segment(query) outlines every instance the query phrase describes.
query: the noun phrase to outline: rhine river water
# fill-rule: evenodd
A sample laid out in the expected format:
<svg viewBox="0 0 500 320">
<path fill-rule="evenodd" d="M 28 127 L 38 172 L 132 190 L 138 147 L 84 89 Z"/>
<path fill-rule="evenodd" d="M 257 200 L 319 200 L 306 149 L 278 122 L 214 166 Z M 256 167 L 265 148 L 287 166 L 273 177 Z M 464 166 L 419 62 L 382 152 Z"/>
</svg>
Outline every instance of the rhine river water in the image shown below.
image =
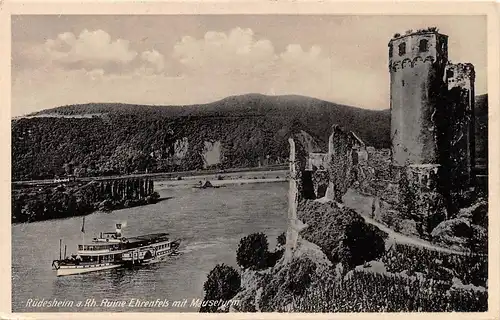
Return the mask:
<svg viewBox="0 0 500 320">
<path fill-rule="evenodd" d="M 87 240 L 101 232 L 114 231 L 115 222 L 124 224 L 124 237 L 157 232 L 167 232 L 174 238 L 182 238 L 181 248 L 182 254 L 159 263 L 134 269 L 117 269 L 64 277 L 56 277 L 50 263 L 59 256 L 59 239 L 63 238 L 63 252 L 66 244 L 68 254 L 75 252 L 77 244 L 82 241 L 81 225 L 82 217 L 12 225 L 12 302 L 13 312 L 44 312 L 69 311 L 92 312 L 100 311 L 197 312 L 198 308 L 190 307 L 193 299 L 203 299 L 203 285 L 210 270 L 218 263 L 223 263 L 236 267 L 236 251 L 240 239 L 250 233 L 262 232 L 267 235 L 272 250 L 280 233 L 286 230 L 287 216 L 287 183 L 281 182 L 238 185 L 229 185 L 225 188 L 199 190 L 188 188 L 154 188 L 166 199 L 152 205 L 114 211 L 109 213 L 97 212 L 85 217 L 85 236 Z M 128 306 L 130 299 L 170 301 L 170 307 L 145 308 Z M 29 307 L 29 301 L 73 301 L 73 307 Z M 100 306 L 103 299 L 128 303 L 125 308 L 117 308 Z M 97 302 L 94 307 L 76 307 L 76 302 L 93 299 Z M 184 307 L 172 307 L 172 301 L 183 301 L 189 300 Z"/>
</svg>

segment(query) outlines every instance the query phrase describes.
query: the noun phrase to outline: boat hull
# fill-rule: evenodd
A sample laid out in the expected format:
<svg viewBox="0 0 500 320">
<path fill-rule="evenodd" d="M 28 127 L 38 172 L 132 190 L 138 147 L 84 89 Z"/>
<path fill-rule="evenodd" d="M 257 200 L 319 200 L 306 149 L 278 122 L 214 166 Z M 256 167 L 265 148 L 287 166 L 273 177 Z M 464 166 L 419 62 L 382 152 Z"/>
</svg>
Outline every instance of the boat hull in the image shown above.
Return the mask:
<svg viewBox="0 0 500 320">
<path fill-rule="evenodd" d="M 172 257 L 180 255 L 181 254 L 177 251 L 173 251 L 168 253 L 148 260 L 145 260 L 140 264 L 144 265 L 153 264 L 165 261 L 170 257 Z"/>
<path fill-rule="evenodd" d="M 113 263 L 100 263 L 102 264 L 88 265 L 63 266 L 59 267 L 56 271 L 57 276 L 64 276 L 80 274 L 92 272 L 105 270 L 117 268 L 121 266 L 121 264 Z"/>
</svg>

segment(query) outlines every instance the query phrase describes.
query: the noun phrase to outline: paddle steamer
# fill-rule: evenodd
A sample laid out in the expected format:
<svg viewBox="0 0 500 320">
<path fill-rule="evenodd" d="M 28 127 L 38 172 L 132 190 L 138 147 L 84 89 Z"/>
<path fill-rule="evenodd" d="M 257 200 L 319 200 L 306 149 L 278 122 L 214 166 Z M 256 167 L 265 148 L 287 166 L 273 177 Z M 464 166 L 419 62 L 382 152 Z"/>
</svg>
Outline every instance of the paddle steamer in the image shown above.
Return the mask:
<svg viewBox="0 0 500 320">
<path fill-rule="evenodd" d="M 165 260 L 168 256 L 177 255 L 180 244 L 180 240 L 171 241 L 167 233 L 159 233 L 149 234 L 128 238 L 122 237 L 122 224 L 116 224 L 116 231 L 101 233 L 99 237 L 94 238 L 89 244 L 84 242 L 79 245 L 77 253 L 63 259 L 61 256 L 61 243 L 60 246 L 60 259 L 52 261 L 52 265 L 58 276 L 62 276 L 78 274 L 129 266 L 149 264 L 159 262 Z M 84 221 L 82 227 L 82 233 L 84 233 Z"/>
</svg>

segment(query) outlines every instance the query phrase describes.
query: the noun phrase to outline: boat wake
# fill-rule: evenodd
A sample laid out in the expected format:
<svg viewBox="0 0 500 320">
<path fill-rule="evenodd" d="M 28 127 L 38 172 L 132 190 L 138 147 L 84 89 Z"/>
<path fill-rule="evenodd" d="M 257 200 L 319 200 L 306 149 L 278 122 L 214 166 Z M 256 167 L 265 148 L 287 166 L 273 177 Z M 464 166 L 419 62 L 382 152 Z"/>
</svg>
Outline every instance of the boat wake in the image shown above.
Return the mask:
<svg viewBox="0 0 500 320">
<path fill-rule="evenodd" d="M 220 247 L 220 246 L 225 244 L 224 242 L 220 241 L 212 241 L 210 242 L 195 242 L 191 244 L 188 244 L 179 250 L 179 252 L 184 253 L 189 253 L 194 251 L 203 250 L 210 248 L 215 248 Z"/>
</svg>

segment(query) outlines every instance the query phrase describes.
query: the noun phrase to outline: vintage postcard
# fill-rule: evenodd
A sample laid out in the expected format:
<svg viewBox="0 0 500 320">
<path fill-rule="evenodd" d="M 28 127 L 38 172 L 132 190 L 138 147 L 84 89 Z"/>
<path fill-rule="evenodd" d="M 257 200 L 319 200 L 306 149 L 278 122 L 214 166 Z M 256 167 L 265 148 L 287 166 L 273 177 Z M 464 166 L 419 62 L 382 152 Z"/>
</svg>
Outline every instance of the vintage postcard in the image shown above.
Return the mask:
<svg viewBox="0 0 500 320">
<path fill-rule="evenodd" d="M 411 316 L 498 320 L 498 220 L 494 214 L 498 201 L 491 195 L 498 191 L 494 108 L 498 108 L 498 19 L 494 4 L 427 4 L 399 5 L 380 3 L 246 3 L 56 4 L 6 2 L 2 6 L 2 71 L 2 93 L 8 93 L 2 108 L 4 154 L 3 189 L 5 197 L 2 243 L 2 319 L 26 319 L 117 316 L 143 317 L 216 316 L 235 318 L 302 316 L 399 317 L 402 311 Z"/>
</svg>

